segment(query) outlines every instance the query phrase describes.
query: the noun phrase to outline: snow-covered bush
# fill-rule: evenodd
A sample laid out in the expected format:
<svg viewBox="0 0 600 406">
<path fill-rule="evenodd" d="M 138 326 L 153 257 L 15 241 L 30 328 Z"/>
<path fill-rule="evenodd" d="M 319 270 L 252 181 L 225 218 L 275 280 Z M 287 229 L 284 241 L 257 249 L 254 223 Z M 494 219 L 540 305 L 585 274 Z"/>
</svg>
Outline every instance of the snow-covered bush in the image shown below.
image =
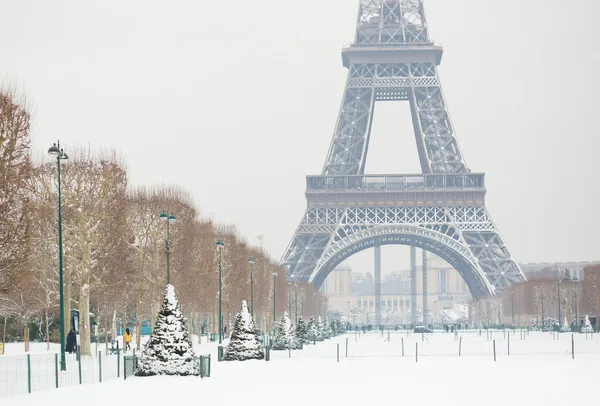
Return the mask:
<svg viewBox="0 0 600 406">
<path fill-rule="evenodd" d="M 274 350 L 286 350 L 291 346 L 292 349 L 300 349 L 300 344 L 297 340 L 297 338 L 290 319 L 287 312 L 285 310 L 282 320 L 277 324 L 276 329 L 276 336 L 272 348 Z"/>
<path fill-rule="evenodd" d="M 224 351 L 224 361 L 241 361 L 253 359 L 264 359 L 264 351 L 258 338 L 255 327 L 248 309 L 245 299 L 242 303 L 241 310 L 236 317 L 234 328 L 230 338 L 229 344 Z"/>
<path fill-rule="evenodd" d="M 304 322 L 303 317 L 300 317 L 296 328 L 296 339 L 297 339 L 299 343 L 306 344 L 310 343 L 310 336 L 308 327 L 306 323 Z"/>
<path fill-rule="evenodd" d="M 581 331 L 583 333 L 593 333 L 594 331 L 590 321 L 588 315 L 586 315 L 584 324 Z"/>
<path fill-rule="evenodd" d="M 162 306 L 158 314 L 152 334 L 144 349 L 140 358 L 136 375 L 141 376 L 166 375 L 200 375 L 199 361 L 193 349 L 190 337 L 187 331 L 173 285 L 168 284 Z"/>
</svg>

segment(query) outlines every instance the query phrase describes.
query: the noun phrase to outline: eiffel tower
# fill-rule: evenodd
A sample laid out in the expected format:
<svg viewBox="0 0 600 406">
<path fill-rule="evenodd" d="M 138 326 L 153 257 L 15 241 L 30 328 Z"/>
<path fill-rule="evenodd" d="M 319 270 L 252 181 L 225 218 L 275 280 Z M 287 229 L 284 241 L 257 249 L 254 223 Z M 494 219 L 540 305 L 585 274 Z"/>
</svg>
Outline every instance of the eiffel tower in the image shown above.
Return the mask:
<svg viewBox="0 0 600 406">
<path fill-rule="evenodd" d="M 468 168 L 460 149 L 449 115 L 437 69 L 442 59 L 443 49 L 431 41 L 422 0 L 359 0 L 360 5 L 354 44 L 342 50 L 343 64 L 349 71 L 341 109 L 323 170 L 320 176 L 306 176 L 307 209 L 282 259 L 291 280 L 311 283 L 318 289 L 329 273 L 340 263 L 357 252 L 382 245 L 397 244 L 417 247 L 440 256 L 454 267 L 465 281 L 474 299 L 493 295 L 514 283 L 525 280 L 524 275 L 502 239 L 485 206 L 486 190 L 483 173 L 474 173 Z M 364 175 L 375 104 L 386 101 L 409 101 L 422 174 Z"/>
</svg>

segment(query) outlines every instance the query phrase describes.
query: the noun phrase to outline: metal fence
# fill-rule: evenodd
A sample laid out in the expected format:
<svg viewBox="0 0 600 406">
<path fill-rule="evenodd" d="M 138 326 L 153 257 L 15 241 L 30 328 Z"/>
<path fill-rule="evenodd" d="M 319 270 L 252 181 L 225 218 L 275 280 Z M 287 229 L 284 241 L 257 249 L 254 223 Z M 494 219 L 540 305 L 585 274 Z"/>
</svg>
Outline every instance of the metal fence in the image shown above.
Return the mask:
<svg viewBox="0 0 600 406">
<path fill-rule="evenodd" d="M 121 376 L 122 354 L 116 354 L 108 355 L 100 352 L 91 357 L 80 357 L 75 354 L 66 354 L 66 371 L 60 371 L 60 354 L 30 354 L 15 356 L 0 356 L 0 398 L 3 398 L 57 388 L 66 387 L 117 379 Z"/>
<path fill-rule="evenodd" d="M 60 371 L 60 354 L 30 354 L 15 356 L 0 356 L 0 399 L 9 397 L 58 388 L 75 386 L 85 384 L 102 382 L 121 378 L 126 379 L 134 376 L 137 366 L 138 357 L 134 355 L 123 355 L 122 353 L 107 355 L 103 352 L 99 352 L 91 357 L 79 356 L 75 354 L 66 354 L 66 371 Z M 205 378 L 210 377 L 211 367 L 211 355 L 201 355 L 199 359 L 200 377 Z"/>
</svg>

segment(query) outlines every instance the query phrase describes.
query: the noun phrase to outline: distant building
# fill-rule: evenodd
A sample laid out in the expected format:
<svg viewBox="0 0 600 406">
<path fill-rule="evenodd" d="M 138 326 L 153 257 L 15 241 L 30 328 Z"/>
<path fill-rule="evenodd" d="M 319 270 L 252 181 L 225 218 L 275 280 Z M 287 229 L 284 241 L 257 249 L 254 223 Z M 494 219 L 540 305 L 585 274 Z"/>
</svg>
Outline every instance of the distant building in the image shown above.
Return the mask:
<svg viewBox="0 0 600 406">
<path fill-rule="evenodd" d="M 520 266 L 527 279 L 534 280 L 542 280 L 547 279 L 556 280 L 568 270 L 573 279 L 583 280 L 585 277 L 584 272 L 584 268 L 595 265 L 600 264 L 600 262 L 566 262 L 544 263 L 534 263 L 520 264 Z"/>
<path fill-rule="evenodd" d="M 374 280 L 371 273 L 357 273 L 347 266 L 335 268 L 327 278 L 324 284 L 324 292 L 328 297 L 329 310 L 343 315 L 344 319 L 350 318 L 350 322 L 367 324 L 375 322 L 375 314 Z M 464 313 L 459 305 L 467 305 L 472 298 L 467 286 L 458 272 L 449 264 L 431 253 L 428 258 L 429 312 L 429 320 L 433 320 L 436 313 L 439 317 L 435 319 L 440 323 L 444 315 L 454 312 L 453 314 Z M 411 309 L 410 270 L 403 270 L 389 273 L 382 279 L 382 294 L 381 298 L 382 320 L 389 325 L 410 323 Z M 422 319 L 423 292 L 422 273 L 422 266 L 417 266 L 417 310 L 418 318 Z"/>
</svg>

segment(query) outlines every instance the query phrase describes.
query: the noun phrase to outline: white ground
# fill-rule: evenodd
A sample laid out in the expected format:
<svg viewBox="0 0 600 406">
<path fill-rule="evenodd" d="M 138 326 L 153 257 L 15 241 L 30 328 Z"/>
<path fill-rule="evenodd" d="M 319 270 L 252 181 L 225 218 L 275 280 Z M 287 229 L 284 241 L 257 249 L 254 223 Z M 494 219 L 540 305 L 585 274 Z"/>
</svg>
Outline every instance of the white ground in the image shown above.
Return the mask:
<svg viewBox="0 0 600 406">
<path fill-rule="evenodd" d="M 421 335 L 392 332 L 387 342 L 387 333 L 382 337 L 376 333 L 358 336 L 352 334 L 305 347 L 304 351 L 293 351 L 291 360 L 286 352 L 273 352 L 271 361 L 216 362 L 216 346 L 208 343 L 198 347 L 199 353 L 212 353 L 212 377 L 208 379 L 167 377 L 136 378 L 50 390 L 2 399 L 2 405 L 60 406 L 84 398 L 86 405 L 126 404 L 163 405 L 181 402 L 214 405 L 244 404 L 249 405 L 367 405 L 378 401 L 386 404 L 479 405 L 489 406 L 591 404 L 597 403 L 597 379 L 600 360 L 600 336 L 575 335 L 575 360 L 571 358 L 571 334 L 561 334 L 559 341 L 549 333 L 532 333 L 522 341 L 520 331 L 511 337 L 511 356 L 507 355 L 508 341 L 501 331 L 493 334 L 497 347 L 497 363 L 493 359 L 492 345 L 484 331 L 480 337 L 476 331 L 463 334 L 463 357 L 458 357 L 458 344 L 452 334 L 438 333 L 428 336 L 422 341 Z M 415 343 L 419 344 L 419 361 L 415 362 Z M 337 344 L 340 344 L 340 362 L 336 362 Z M 349 354 L 345 357 L 345 339 L 349 341 Z M 405 357 L 402 357 L 402 338 L 405 343 Z"/>
</svg>

